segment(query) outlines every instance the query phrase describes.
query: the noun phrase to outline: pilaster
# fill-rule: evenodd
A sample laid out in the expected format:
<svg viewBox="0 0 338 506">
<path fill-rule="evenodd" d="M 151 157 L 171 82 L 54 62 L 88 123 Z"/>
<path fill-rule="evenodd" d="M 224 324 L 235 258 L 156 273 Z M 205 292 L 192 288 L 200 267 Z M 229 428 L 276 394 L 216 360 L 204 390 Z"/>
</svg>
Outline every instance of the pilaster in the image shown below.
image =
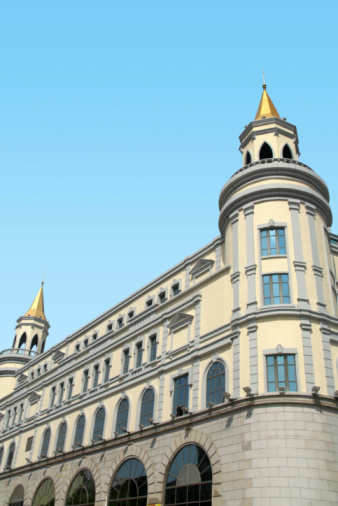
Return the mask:
<svg viewBox="0 0 338 506">
<path fill-rule="evenodd" d="M 232 310 L 233 314 L 231 320 L 233 321 L 237 319 L 241 316 L 240 309 L 240 283 L 239 260 L 239 242 L 238 229 L 239 213 L 235 212 L 231 217 L 232 234 L 233 244 L 233 256 L 232 260 L 233 266 L 233 273 L 230 277 L 233 288 L 233 308 Z"/>
<path fill-rule="evenodd" d="M 306 268 L 306 264 L 303 257 L 302 242 L 301 232 L 299 216 L 300 204 L 298 201 L 289 201 L 289 207 L 291 218 L 292 228 L 292 232 L 294 248 L 294 266 L 296 274 L 297 283 L 298 303 L 298 307 L 301 309 L 310 309 L 309 300 L 307 296 L 306 283 L 305 276 Z"/>
<path fill-rule="evenodd" d="M 252 204 L 244 208 L 244 214 L 246 221 L 246 235 L 247 257 L 247 265 L 245 268 L 245 272 L 247 279 L 247 303 L 246 314 L 248 314 L 257 311 L 256 288 L 256 272 L 257 266 L 255 263 L 254 233 L 253 223 L 254 205 Z"/>
<path fill-rule="evenodd" d="M 323 278 L 322 269 L 320 266 L 319 255 L 318 249 L 316 232 L 315 225 L 315 219 L 316 209 L 312 206 L 307 204 L 305 206 L 308 217 L 308 222 L 309 226 L 311 247 L 312 253 L 313 263 L 312 268 L 315 280 L 316 291 L 317 299 L 317 309 L 319 312 L 328 313 L 325 302 L 323 290 L 322 279 Z"/>
</svg>

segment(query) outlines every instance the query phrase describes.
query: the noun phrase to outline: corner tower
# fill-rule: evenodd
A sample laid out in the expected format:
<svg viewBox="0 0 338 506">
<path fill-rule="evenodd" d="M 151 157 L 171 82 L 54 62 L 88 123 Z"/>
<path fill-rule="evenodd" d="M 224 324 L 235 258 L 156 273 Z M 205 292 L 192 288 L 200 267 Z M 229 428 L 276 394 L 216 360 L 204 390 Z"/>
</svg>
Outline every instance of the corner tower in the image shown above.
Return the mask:
<svg viewBox="0 0 338 506">
<path fill-rule="evenodd" d="M 244 383 L 249 384 L 254 393 L 278 391 L 278 369 L 273 370 L 275 383 L 270 385 L 266 378 L 269 371 L 268 358 L 274 365 L 279 359 L 287 375 L 287 357 L 297 362 L 297 381 L 284 385 L 287 391 L 310 392 L 313 386 L 319 386 L 323 394 L 334 395 L 334 371 L 331 364 L 338 359 L 338 351 L 330 348 L 330 335 L 337 332 L 337 278 L 331 241 L 332 237 L 331 231 L 332 215 L 329 203 L 329 191 L 324 181 L 309 167 L 299 161 L 298 138 L 296 127 L 280 117 L 264 86 L 261 99 L 255 119 L 246 127 L 240 137 L 240 150 L 243 156 L 243 166 L 230 179 L 221 191 L 219 202 L 220 213 L 219 222 L 220 233 L 225 237 L 225 263 L 231 266 L 230 277 L 231 285 L 232 325 L 241 336 L 237 346 L 240 359 L 240 370 L 236 372 L 242 381 L 237 381 L 233 395 L 239 396 Z M 251 372 L 241 374 L 244 369 Z"/>
</svg>

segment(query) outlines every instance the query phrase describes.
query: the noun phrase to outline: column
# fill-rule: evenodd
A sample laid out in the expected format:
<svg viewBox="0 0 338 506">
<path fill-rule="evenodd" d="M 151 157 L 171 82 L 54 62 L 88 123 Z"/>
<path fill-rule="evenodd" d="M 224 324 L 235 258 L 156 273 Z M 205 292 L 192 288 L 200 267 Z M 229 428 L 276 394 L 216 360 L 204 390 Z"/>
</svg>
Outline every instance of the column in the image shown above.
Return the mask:
<svg viewBox="0 0 338 506">
<path fill-rule="evenodd" d="M 312 254 L 313 262 L 312 269 L 314 274 L 315 280 L 317 300 L 317 310 L 320 312 L 327 313 L 326 305 L 325 303 L 322 282 L 323 274 L 323 270 L 320 266 L 318 249 L 316 233 L 315 224 L 315 215 L 316 209 L 312 206 L 307 204 L 305 207 L 308 218 Z"/>
<path fill-rule="evenodd" d="M 311 391 L 311 387 L 315 385 L 314 369 L 313 364 L 313 359 L 312 344 L 311 339 L 312 325 L 309 319 L 310 318 L 302 317 L 300 327 L 301 327 L 304 359 L 304 363 L 306 383 L 306 387 L 307 391 Z"/>
<path fill-rule="evenodd" d="M 230 277 L 233 287 L 233 308 L 232 310 L 233 314 L 231 319 L 232 321 L 237 319 L 241 316 L 240 311 L 239 284 L 240 280 L 239 263 L 239 249 L 238 226 L 238 221 L 239 213 L 235 212 L 231 217 L 232 232 L 233 246 L 233 257 L 232 262 L 233 266 L 233 273 Z"/>
<path fill-rule="evenodd" d="M 249 338 L 249 349 L 250 371 L 250 386 L 253 394 L 258 393 L 258 362 L 257 339 L 257 327 L 256 320 L 251 320 L 247 327 L 247 331 Z"/>
<path fill-rule="evenodd" d="M 292 232 L 294 248 L 294 265 L 296 273 L 297 284 L 298 302 L 298 308 L 305 309 L 310 309 L 309 300 L 307 296 L 306 283 L 305 278 L 306 264 L 304 261 L 302 247 L 302 241 L 299 216 L 300 203 L 296 201 L 289 201 L 289 206 L 291 218 L 292 228 Z"/>
<path fill-rule="evenodd" d="M 331 349 L 330 338 L 331 332 L 329 328 L 325 322 L 321 321 L 320 329 L 322 338 L 322 342 L 324 362 L 325 376 L 326 381 L 327 395 L 333 395 L 335 390 L 335 386 L 333 372 L 332 364 Z"/>
<path fill-rule="evenodd" d="M 255 262 L 254 236 L 253 221 L 254 205 L 252 204 L 244 208 L 244 214 L 246 222 L 246 237 L 247 259 L 247 265 L 245 268 L 245 273 L 247 277 L 247 303 L 246 314 L 249 314 L 257 310 L 256 289 L 256 272 L 257 266 Z"/>
</svg>

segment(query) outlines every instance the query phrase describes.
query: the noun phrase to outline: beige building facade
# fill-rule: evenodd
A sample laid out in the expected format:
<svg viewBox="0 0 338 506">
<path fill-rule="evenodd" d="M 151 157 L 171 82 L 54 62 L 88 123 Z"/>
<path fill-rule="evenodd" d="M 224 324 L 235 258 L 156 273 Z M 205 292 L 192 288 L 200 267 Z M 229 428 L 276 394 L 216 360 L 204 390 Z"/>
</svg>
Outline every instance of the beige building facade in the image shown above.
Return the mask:
<svg viewBox="0 0 338 506">
<path fill-rule="evenodd" d="M 42 285 L 29 311 L 18 319 L 13 347 L 0 353 L 0 504 L 15 506 L 61 506 L 71 504 L 129 506 L 313 505 L 338 504 L 338 311 L 337 300 L 338 236 L 331 233 L 332 218 L 327 185 L 311 168 L 299 161 L 297 127 L 281 119 L 264 86 L 257 116 L 239 136 L 243 165 L 222 188 L 219 200 L 219 237 L 52 348 L 44 351 L 49 325 L 45 316 Z"/>
</svg>

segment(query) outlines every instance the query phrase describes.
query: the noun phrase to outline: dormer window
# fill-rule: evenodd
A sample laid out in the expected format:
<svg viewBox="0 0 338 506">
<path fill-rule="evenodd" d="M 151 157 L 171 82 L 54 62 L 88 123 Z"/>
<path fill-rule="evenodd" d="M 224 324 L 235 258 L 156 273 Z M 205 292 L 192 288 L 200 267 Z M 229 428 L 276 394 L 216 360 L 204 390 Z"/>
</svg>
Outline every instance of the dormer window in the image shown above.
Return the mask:
<svg viewBox="0 0 338 506">
<path fill-rule="evenodd" d="M 273 158 L 273 153 L 271 148 L 265 141 L 261 147 L 259 154 L 259 158 L 260 160 Z"/>
<path fill-rule="evenodd" d="M 176 283 L 172 285 L 172 295 L 175 296 L 179 294 L 180 293 L 179 284 L 180 283 Z"/>
<path fill-rule="evenodd" d="M 292 153 L 290 148 L 288 144 L 287 144 L 283 147 L 283 151 L 282 154 L 283 158 L 289 159 L 293 159 Z"/>
</svg>

